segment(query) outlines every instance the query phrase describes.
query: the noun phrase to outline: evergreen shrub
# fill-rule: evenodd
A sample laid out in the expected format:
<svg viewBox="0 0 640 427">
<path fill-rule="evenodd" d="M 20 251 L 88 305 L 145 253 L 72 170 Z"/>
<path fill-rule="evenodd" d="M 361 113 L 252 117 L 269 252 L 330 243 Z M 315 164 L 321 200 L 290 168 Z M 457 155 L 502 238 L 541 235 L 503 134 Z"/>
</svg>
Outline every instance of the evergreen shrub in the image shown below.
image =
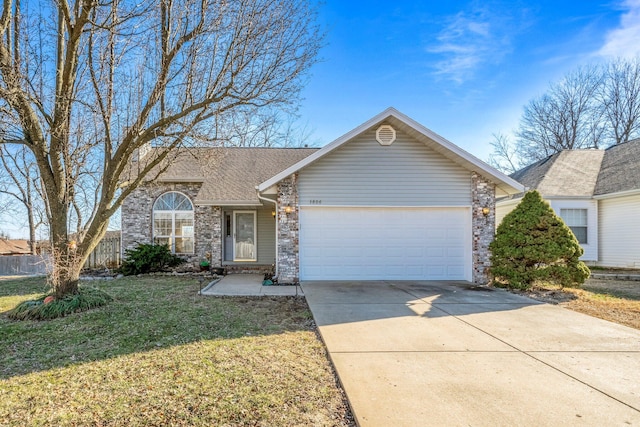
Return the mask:
<svg viewBox="0 0 640 427">
<path fill-rule="evenodd" d="M 490 246 L 491 254 L 491 273 L 497 283 L 503 283 L 507 286 L 522 289 L 528 289 L 537 281 L 545 281 L 568 287 L 576 287 L 583 283 L 590 275 L 589 269 L 579 258 L 583 255 L 583 250 L 571 230 L 544 200 L 537 191 L 527 192 L 517 207 L 505 217 L 497 229 L 496 236 Z"/>
<path fill-rule="evenodd" d="M 125 256 L 120 271 L 124 276 L 131 275 L 144 274 L 162 271 L 168 268 L 177 266 L 185 262 L 183 259 L 171 253 L 167 245 L 139 244 L 133 249 L 129 249 L 125 251 Z"/>
</svg>

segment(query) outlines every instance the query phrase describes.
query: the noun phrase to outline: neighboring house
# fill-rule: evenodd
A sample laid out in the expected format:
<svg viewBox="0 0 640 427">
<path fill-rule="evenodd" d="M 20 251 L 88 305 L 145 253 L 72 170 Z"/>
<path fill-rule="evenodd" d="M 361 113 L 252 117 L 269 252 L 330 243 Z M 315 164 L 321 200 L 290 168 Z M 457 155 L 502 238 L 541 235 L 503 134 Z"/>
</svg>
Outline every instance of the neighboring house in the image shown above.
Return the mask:
<svg viewBox="0 0 640 427">
<path fill-rule="evenodd" d="M 640 138 L 602 150 L 565 150 L 527 167 L 510 176 L 529 189 L 537 189 L 555 211 L 573 231 L 584 250 L 582 260 L 592 265 L 612 267 L 640 267 L 640 149 Z M 520 202 L 521 194 L 511 198 L 498 200 L 496 224 Z"/>
<path fill-rule="evenodd" d="M 374 280 L 379 279 L 465 280 L 486 283 L 489 263 L 488 245 L 494 237 L 495 197 L 521 193 L 525 189 L 520 184 L 394 109 L 389 108 L 321 149 L 235 148 L 204 149 L 194 155 L 182 153 L 179 161 L 158 180 L 138 188 L 125 202 L 122 209 L 123 248 L 133 247 L 138 242 L 168 243 L 172 250 L 195 262 L 209 253 L 213 265 L 233 270 L 257 270 L 268 268 L 274 263 L 281 284 L 303 280 Z"/>
<path fill-rule="evenodd" d="M 0 255 L 29 255 L 31 252 L 30 246 L 28 240 L 20 239 L 0 239 Z"/>
</svg>

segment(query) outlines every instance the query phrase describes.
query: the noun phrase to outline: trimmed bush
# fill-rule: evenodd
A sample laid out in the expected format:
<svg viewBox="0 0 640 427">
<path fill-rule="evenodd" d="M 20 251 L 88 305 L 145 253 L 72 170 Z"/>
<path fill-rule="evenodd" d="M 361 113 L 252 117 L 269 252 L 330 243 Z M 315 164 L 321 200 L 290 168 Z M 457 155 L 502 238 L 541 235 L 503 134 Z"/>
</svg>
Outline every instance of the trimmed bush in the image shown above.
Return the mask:
<svg viewBox="0 0 640 427">
<path fill-rule="evenodd" d="M 186 261 L 171 253 L 167 245 L 139 244 L 133 249 L 129 249 L 125 251 L 125 256 L 120 271 L 124 276 L 131 275 L 143 274 L 162 271 L 168 268 L 178 266 Z"/>
<path fill-rule="evenodd" d="M 508 286 L 521 289 L 529 289 L 536 280 L 542 280 L 569 287 L 579 286 L 591 275 L 588 268 L 579 258 L 583 255 L 583 250 L 569 227 L 555 213 L 548 203 L 544 201 L 537 191 L 527 192 L 517 207 L 505 217 L 497 229 L 496 236 L 490 246 L 491 254 L 491 273 L 498 282 L 504 282 Z"/>
<path fill-rule="evenodd" d="M 112 297 L 103 291 L 97 289 L 80 287 L 77 294 L 70 294 L 65 296 L 61 299 L 55 299 L 54 295 L 46 294 L 35 300 L 28 300 L 21 303 L 6 313 L 8 317 L 15 320 L 49 320 L 65 316 L 72 313 L 86 311 L 90 309 L 102 306 L 112 300 Z"/>
</svg>

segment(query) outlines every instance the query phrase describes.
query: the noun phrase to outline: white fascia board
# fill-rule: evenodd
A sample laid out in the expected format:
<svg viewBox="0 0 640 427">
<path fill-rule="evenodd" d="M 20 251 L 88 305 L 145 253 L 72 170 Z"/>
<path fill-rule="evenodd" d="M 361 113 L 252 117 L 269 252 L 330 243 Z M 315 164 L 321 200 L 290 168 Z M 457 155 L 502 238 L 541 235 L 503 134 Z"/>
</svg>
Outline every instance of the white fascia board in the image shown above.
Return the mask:
<svg viewBox="0 0 640 427">
<path fill-rule="evenodd" d="M 199 206 L 262 206 L 262 203 L 254 201 L 227 201 L 205 200 L 198 200 L 194 203 Z"/>
<path fill-rule="evenodd" d="M 546 200 L 591 200 L 594 198 L 590 196 L 561 196 L 563 195 L 548 196 L 542 195 L 542 198 Z"/>
<path fill-rule="evenodd" d="M 526 189 L 523 185 L 482 161 L 444 138 L 390 106 L 385 110 L 339 138 L 297 163 L 291 166 L 268 180 L 258 185 L 256 189 L 261 192 L 276 184 L 280 181 L 331 152 L 353 138 L 364 132 L 375 125 L 391 117 L 398 120 L 434 141 L 462 160 L 474 166 L 481 175 L 487 176 L 498 182 L 498 186 L 507 194 L 513 194 L 522 192 Z M 502 188 L 506 186 L 514 191 L 508 191 Z"/>
<path fill-rule="evenodd" d="M 464 150 L 448 140 L 407 116 L 392 108 L 385 111 L 393 110 L 393 114 L 388 115 L 392 115 L 417 131 L 425 135 L 445 148 L 463 160 L 478 168 L 477 172 L 490 177 L 497 181 L 510 187 L 515 190 L 511 194 L 521 193 L 526 189 L 523 185 Z"/>
<path fill-rule="evenodd" d="M 614 198 L 620 197 L 631 196 L 635 195 L 640 194 L 640 189 L 635 189 L 631 190 L 621 191 L 620 192 L 604 194 L 600 195 L 593 196 L 593 198 L 598 200 Z"/>
<path fill-rule="evenodd" d="M 276 184 L 283 179 L 287 177 L 324 156 L 374 125 L 391 115 L 391 110 L 396 111 L 392 108 L 390 108 L 375 116 L 364 123 L 335 140 L 314 153 L 288 168 L 266 181 L 260 184 L 255 188 L 260 192 Z"/>
</svg>

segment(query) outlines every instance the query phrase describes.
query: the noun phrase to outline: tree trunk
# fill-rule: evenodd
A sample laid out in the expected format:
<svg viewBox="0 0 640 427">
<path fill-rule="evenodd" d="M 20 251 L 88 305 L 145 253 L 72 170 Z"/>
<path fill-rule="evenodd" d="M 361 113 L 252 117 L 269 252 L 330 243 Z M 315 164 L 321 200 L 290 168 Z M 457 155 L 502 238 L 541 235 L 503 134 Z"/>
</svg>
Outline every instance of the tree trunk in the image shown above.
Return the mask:
<svg viewBox="0 0 640 427">
<path fill-rule="evenodd" d="M 78 285 L 81 266 L 76 267 L 76 264 L 71 263 L 69 266 L 58 263 L 54 268 L 51 278 L 54 295 L 58 299 L 68 295 L 78 294 Z"/>
<path fill-rule="evenodd" d="M 78 291 L 78 282 L 83 263 L 81 261 L 82 257 L 77 252 L 76 244 L 73 242 L 59 242 L 62 244 L 55 244 L 52 248 L 52 254 L 53 266 L 50 276 L 50 280 L 56 298 L 61 298 L 70 294 L 76 294 Z"/>
<path fill-rule="evenodd" d="M 55 204 L 51 203 L 51 214 L 49 218 L 50 225 L 51 257 L 53 264 L 49 279 L 56 298 L 60 298 L 70 294 L 76 294 L 78 291 L 78 284 L 80 273 L 84 260 L 83 254 L 79 251 L 77 242 L 68 236 L 67 219 L 67 211 L 64 204 L 60 203 Z"/>
<path fill-rule="evenodd" d="M 36 233 L 36 229 L 33 211 L 33 206 L 30 205 L 28 209 L 29 234 L 29 243 L 30 251 L 31 255 L 37 255 Z"/>
</svg>

